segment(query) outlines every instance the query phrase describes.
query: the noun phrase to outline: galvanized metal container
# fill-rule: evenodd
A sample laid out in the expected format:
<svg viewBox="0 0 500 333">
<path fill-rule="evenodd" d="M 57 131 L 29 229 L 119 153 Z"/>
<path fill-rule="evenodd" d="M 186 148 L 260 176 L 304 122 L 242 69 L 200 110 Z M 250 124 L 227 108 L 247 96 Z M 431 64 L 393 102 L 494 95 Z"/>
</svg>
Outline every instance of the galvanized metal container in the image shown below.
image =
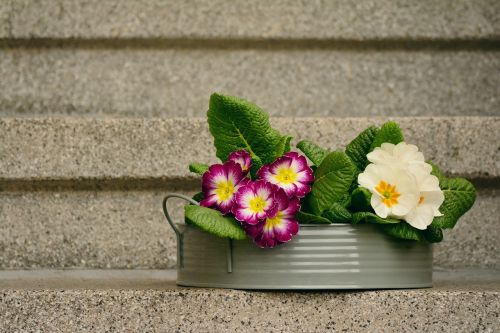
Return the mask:
<svg viewBox="0 0 500 333">
<path fill-rule="evenodd" d="M 172 197 L 179 197 L 196 204 L 196 202 L 181 195 L 172 194 L 166 197 L 164 201 L 165 214 L 177 235 L 178 249 L 178 273 L 177 284 L 185 286 L 231 288 L 238 289 L 297 289 L 301 290 L 314 289 L 373 289 L 396 288 L 419 288 L 432 286 L 432 244 L 421 242 L 403 241 L 384 235 L 374 225 L 368 224 L 351 225 L 347 224 L 315 225 L 301 225 L 299 233 L 289 242 L 272 249 L 261 249 L 249 240 L 239 241 L 219 238 L 203 231 L 194 226 L 173 223 L 166 208 L 166 201 Z"/>
</svg>

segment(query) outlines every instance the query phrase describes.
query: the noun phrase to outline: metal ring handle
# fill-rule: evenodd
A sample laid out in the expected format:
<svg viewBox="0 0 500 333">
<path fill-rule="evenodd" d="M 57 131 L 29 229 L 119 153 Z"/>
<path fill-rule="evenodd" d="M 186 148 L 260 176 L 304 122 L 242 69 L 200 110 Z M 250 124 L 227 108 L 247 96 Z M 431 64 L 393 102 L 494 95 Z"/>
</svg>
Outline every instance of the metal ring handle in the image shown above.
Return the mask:
<svg viewBox="0 0 500 333">
<path fill-rule="evenodd" d="M 173 198 L 179 198 L 184 200 L 195 205 L 199 205 L 200 204 L 191 198 L 181 194 L 174 193 L 170 193 L 165 196 L 165 197 L 162 204 L 164 214 L 168 222 L 178 237 L 182 234 L 181 233 L 178 228 L 177 228 L 170 215 L 167 208 L 167 203 L 168 199 Z"/>
</svg>

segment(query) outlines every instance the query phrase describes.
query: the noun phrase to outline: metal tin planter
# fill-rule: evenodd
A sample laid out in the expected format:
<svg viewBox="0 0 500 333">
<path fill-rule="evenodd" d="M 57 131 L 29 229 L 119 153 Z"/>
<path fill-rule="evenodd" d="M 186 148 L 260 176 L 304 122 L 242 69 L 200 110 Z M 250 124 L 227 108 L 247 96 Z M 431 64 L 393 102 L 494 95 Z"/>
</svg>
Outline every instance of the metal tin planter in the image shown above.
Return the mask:
<svg viewBox="0 0 500 333">
<path fill-rule="evenodd" d="M 396 288 L 419 288 L 432 286 L 432 244 L 421 242 L 403 241 L 386 236 L 370 224 L 361 224 L 301 225 L 299 234 L 289 242 L 272 249 L 261 249 L 249 240 L 238 241 L 219 238 L 203 231 L 194 226 L 174 224 L 167 211 L 166 203 L 169 198 L 178 197 L 195 204 L 193 200 L 182 195 L 172 194 L 165 198 L 163 204 L 165 215 L 176 233 L 178 245 L 177 250 L 178 275 L 177 284 L 182 286 L 213 287 L 241 289 L 291 289 L 373 289 Z"/>
</svg>

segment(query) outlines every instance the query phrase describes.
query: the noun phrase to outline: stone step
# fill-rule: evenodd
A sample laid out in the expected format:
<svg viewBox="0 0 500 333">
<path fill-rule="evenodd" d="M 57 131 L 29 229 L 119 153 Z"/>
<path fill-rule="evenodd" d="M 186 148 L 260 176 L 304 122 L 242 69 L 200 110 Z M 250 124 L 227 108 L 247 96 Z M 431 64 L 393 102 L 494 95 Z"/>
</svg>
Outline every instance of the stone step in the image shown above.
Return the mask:
<svg viewBox="0 0 500 333">
<path fill-rule="evenodd" d="M 208 131 L 206 120 L 201 118 L 147 119 L 94 119 L 70 118 L 20 119 L 0 118 L 0 184 L 4 189 L 17 183 L 44 182 L 94 182 L 111 183 L 115 181 L 124 185 L 145 181 L 167 183 L 179 186 L 198 178 L 189 174 L 187 166 L 192 161 L 208 163 L 216 162 L 213 140 Z M 426 157 L 451 174 L 486 180 L 492 186 L 500 177 L 499 135 L 500 117 L 448 117 L 418 118 L 391 118 L 399 122 L 408 142 L 418 145 Z M 381 125 L 388 118 L 273 118 L 272 125 L 282 132 L 294 136 L 293 145 L 302 139 L 309 139 L 329 149 L 342 149 L 363 129 L 373 124 Z"/>
<path fill-rule="evenodd" d="M 0 119 L 0 250 L 0 269 L 79 267 L 77 268 L 142 268 L 153 269 L 174 267 L 176 250 L 173 232 L 167 226 L 161 210 L 161 199 L 168 192 L 196 193 L 200 187 L 200 179 L 188 173 L 187 166 L 190 161 L 215 162 L 211 137 L 208 133 L 204 119 L 65 119 Z M 398 118 L 407 136 L 407 141 L 417 144 L 427 156 L 453 175 L 466 176 L 479 186 L 477 203 L 452 232 L 446 232 L 445 241 L 435 246 L 435 266 L 448 268 L 473 267 L 500 268 L 500 233 L 498 220 L 500 203 L 499 134 L 500 118 L 488 117 L 452 118 Z M 361 130 L 371 124 L 381 124 L 385 119 L 375 118 L 338 119 L 334 118 L 314 119 L 273 118 L 273 125 L 299 139 L 309 138 L 331 149 L 341 148 Z M 182 210 L 178 202 L 177 217 L 179 221 Z"/>
<path fill-rule="evenodd" d="M 460 38 L 498 38 L 500 31 L 500 22 L 496 16 L 500 8 L 497 1 L 480 0 L 425 2 L 400 3 L 393 1 L 365 1 L 361 3 L 354 0 L 339 2 L 312 2 L 282 1 L 270 3 L 264 0 L 250 2 L 221 0 L 213 1 L 149 1 L 145 2 L 112 0 L 103 2 L 98 0 L 84 1 L 63 0 L 56 3 L 50 1 L 38 2 L 24 1 L 1 1 L 0 6 L 0 38 L 166 38 L 315 38 L 369 39 L 392 38 Z"/>
<path fill-rule="evenodd" d="M 243 96 L 261 106 L 273 116 L 341 116 L 498 116 L 500 101 L 498 97 L 500 59 L 498 50 L 453 49 L 447 50 L 425 48 L 418 50 L 367 48 L 325 49 L 306 46 L 281 49 L 264 46 L 260 48 L 178 47 L 112 48 L 88 45 L 84 47 L 0 48 L 0 116 L 49 116 L 53 115 L 163 117 L 205 116 L 209 95 L 216 90 L 230 95 Z"/>
<path fill-rule="evenodd" d="M 435 287 L 431 289 L 363 291 L 359 292 L 264 292 L 215 289 L 181 288 L 173 285 L 174 273 L 167 271 L 113 271 L 99 270 L 94 271 L 70 271 L 0 272 L 0 328 L 4 331 L 78 332 L 83 331 L 196 331 L 229 332 L 256 331 L 262 332 L 291 331 L 323 332 L 328 330 L 358 332 L 372 331 L 423 332 L 447 332 L 468 331 L 495 332 L 500 326 L 500 284 L 498 271 L 485 271 L 471 270 L 435 272 Z"/>
</svg>

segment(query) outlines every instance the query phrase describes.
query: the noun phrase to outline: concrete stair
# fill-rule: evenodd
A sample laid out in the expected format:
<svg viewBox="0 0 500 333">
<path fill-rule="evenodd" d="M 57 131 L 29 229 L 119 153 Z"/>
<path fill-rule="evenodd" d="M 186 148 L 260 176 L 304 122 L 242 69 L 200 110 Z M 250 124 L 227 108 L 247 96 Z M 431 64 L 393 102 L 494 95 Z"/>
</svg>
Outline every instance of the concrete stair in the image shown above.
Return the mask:
<svg viewBox="0 0 500 333">
<path fill-rule="evenodd" d="M 302 331 L 313 332 L 338 331 L 361 332 L 434 332 L 438 331 L 461 332 L 494 332 L 500 327 L 499 310 L 500 287 L 497 271 L 472 271 L 467 270 L 434 272 L 435 287 L 431 289 L 366 291 L 361 292 L 267 292 L 212 289 L 181 288 L 174 285 L 175 272 L 167 271 L 156 271 L 126 270 L 114 271 L 99 270 L 95 271 L 64 271 L 0 272 L 0 325 L 22 331 L 75 332 L 100 331 L 130 331 L 153 332 L 189 331 L 224 332 L 291 332 Z"/>
<path fill-rule="evenodd" d="M 214 91 L 246 97 L 276 116 L 433 116 L 437 114 L 453 116 L 494 116 L 500 108 L 498 95 L 500 59 L 500 21 L 496 14 L 499 10 L 498 2 L 489 0 L 446 1 L 404 4 L 393 1 L 374 1 L 312 2 L 281 1 L 270 4 L 266 1 L 147 1 L 65 1 L 58 2 L 2 1 L 0 7 L 0 114 L 15 116 L 35 115 L 142 116 L 204 116 L 209 94 Z"/>
<path fill-rule="evenodd" d="M 7 269 L 76 267 L 83 268 L 172 268 L 175 264 L 175 239 L 172 231 L 168 228 L 160 208 L 161 197 L 172 190 L 192 194 L 200 190 L 200 178 L 188 174 L 187 166 L 191 161 L 215 162 L 213 145 L 204 119 L 141 120 L 137 119 L 2 119 L 0 123 L 0 177 L 2 222 L 0 226 L 0 267 Z M 490 117 L 450 118 L 397 118 L 407 135 L 407 140 L 418 145 L 430 159 L 452 174 L 470 177 L 479 187 L 478 202 L 453 232 L 449 232 L 445 242 L 436 246 L 436 265 L 443 267 L 480 267 L 499 268 L 500 238 L 497 209 L 500 205 L 498 141 L 500 118 Z M 282 131 L 296 135 L 295 141 L 308 138 L 330 149 L 340 149 L 362 129 L 374 123 L 381 123 L 383 119 L 352 118 L 348 119 L 331 118 L 277 119 L 272 124 Z"/>
<path fill-rule="evenodd" d="M 500 83 L 500 2 L 488 0 L 418 2 L 378 1 L 307 2 L 289 1 L 125 1 L 71 0 L 54 1 L 0 0 L 0 258 L 0 332 L 175 331 L 258 332 L 321 332 L 325 331 L 382 332 L 447 331 L 500 332 L 500 120 L 498 90 Z M 196 193 L 200 187 L 199 178 L 188 173 L 187 164 L 193 161 L 217 162 L 204 117 L 212 91 L 242 96 L 260 105 L 272 115 L 273 126 L 294 136 L 294 142 L 307 138 L 331 149 L 343 148 L 362 128 L 394 118 L 401 124 L 408 141 L 416 144 L 450 175 L 467 177 L 479 188 L 476 204 L 434 250 L 434 289 L 349 292 L 260 292 L 175 287 L 176 240 L 162 215 L 160 201 L 167 192 Z M 175 204 L 177 220 L 182 220 L 181 202 Z"/>
</svg>

